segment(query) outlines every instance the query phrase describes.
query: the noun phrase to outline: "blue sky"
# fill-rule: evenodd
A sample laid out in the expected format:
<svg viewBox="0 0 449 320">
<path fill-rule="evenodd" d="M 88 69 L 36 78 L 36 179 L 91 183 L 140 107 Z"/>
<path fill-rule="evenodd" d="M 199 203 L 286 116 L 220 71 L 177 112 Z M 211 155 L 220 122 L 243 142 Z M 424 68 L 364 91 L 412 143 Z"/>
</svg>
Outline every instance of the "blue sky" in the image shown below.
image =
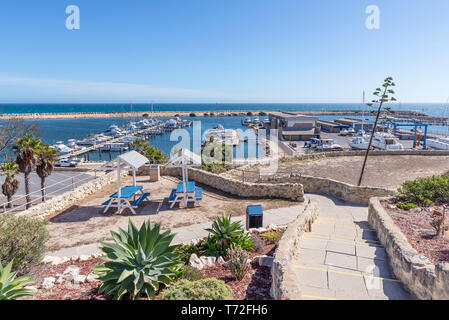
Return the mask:
<svg viewBox="0 0 449 320">
<path fill-rule="evenodd" d="M 360 102 L 362 90 L 370 91 L 380 85 L 385 76 L 393 76 L 397 84 L 397 98 L 402 102 L 445 102 L 449 96 L 449 0 L 339 0 L 233 0 L 229 1 L 207 0 L 141 0 L 125 1 L 87 0 L 1 0 L 0 8 L 0 102 L 276 102 Z M 67 30 L 65 26 L 66 15 L 65 10 L 68 5 L 77 5 L 80 9 L 80 30 Z M 380 30 L 367 30 L 365 7 L 374 4 L 380 8 Z"/>
</svg>

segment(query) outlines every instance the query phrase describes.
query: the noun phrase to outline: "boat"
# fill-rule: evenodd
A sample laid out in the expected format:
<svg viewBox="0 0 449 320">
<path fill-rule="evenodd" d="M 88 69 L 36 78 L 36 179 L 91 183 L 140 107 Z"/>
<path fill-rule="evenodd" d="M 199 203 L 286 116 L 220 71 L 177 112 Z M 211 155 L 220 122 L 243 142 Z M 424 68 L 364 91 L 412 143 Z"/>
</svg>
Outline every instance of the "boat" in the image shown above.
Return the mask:
<svg viewBox="0 0 449 320">
<path fill-rule="evenodd" d="M 383 150 L 403 150 L 404 148 L 403 146 L 396 137 L 388 133 L 382 133 L 376 132 L 378 133 L 375 133 L 373 138 L 372 145 L 375 149 L 376 148 Z"/>
<path fill-rule="evenodd" d="M 70 154 L 74 152 L 74 149 L 70 148 L 64 144 L 60 141 L 57 142 L 57 143 L 49 147 L 56 150 L 58 156 Z"/>
<path fill-rule="evenodd" d="M 260 121 L 259 117 L 255 117 L 253 120 L 254 125 L 255 124 L 259 124 L 260 122 Z"/>
<path fill-rule="evenodd" d="M 217 126 L 212 129 L 206 130 L 203 135 L 203 141 L 206 142 L 210 141 L 212 137 L 214 141 L 215 140 L 222 141 L 225 143 L 231 145 L 239 145 L 240 141 L 239 137 L 236 130 L 232 129 L 224 129 L 224 127 L 220 124 L 217 125 Z"/>
<path fill-rule="evenodd" d="M 247 126 L 251 124 L 252 123 L 251 118 L 247 117 L 242 121 L 242 125 Z"/>
<path fill-rule="evenodd" d="M 362 136 L 357 136 L 352 139 L 348 141 L 348 144 L 352 149 L 365 150 L 368 148 L 369 142 L 369 136 L 368 139 L 364 139 L 366 138 Z"/>
<path fill-rule="evenodd" d="M 341 151 L 344 149 L 332 139 L 321 139 L 317 147 L 317 150 L 326 152 L 327 151 Z"/>
<path fill-rule="evenodd" d="M 128 146 L 124 143 L 107 143 L 99 148 L 102 151 L 110 151 L 119 152 L 128 150 Z"/>
<path fill-rule="evenodd" d="M 351 127 L 347 129 L 348 135 L 352 135 L 356 134 L 355 130 L 353 130 L 355 129 Z"/>
<path fill-rule="evenodd" d="M 347 136 L 349 133 L 347 129 L 344 129 L 340 131 L 339 135 L 342 136 Z"/>
<path fill-rule="evenodd" d="M 444 137 L 446 138 L 431 139 L 427 139 L 427 146 L 438 150 L 449 150 L 449 137 Z"/>
</svg>

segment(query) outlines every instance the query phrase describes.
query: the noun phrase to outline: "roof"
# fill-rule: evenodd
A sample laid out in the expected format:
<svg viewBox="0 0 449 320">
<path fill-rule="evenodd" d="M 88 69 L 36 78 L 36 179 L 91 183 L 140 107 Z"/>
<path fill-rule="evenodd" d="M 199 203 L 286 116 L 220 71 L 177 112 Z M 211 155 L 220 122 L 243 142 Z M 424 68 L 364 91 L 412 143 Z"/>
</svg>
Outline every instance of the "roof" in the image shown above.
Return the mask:
<svg viewBox="0 0 449 320">
<path fill-rule="evenodd" d="M 283 130 L 281 134 L 284 135 L 314 135 L 315 133 L 315 128 L 310 128 L 312 129 L 304 130 L 286 131 Z"/>
<path fill-rule="evenodd" d="M 201 157 L 187 149 L 183 149 L 178 152 L 172 155 L 166 165 L 166 167 L 178 167 L 183 165 L 192 166 L 199 166 L 202 164 Z"/>
<path fill-rule="evenodd" d="M 310 116 L 292 112 L 279 112 L 275 111 L 277 112 L 271 112 L 270 111 L 269 116 L 272 116 L 280 118 L 287 120 L 303 120 L 316 121 L 320 118 L 316 117 Z"/>
<path fill-rule="evenodd" d="M 131 151 L 126 153 L 125 153 L 117 157 L 118 160 L 118 157 L 122 163 L 122 161 L 124 162 L 135 169 L 137 169 L 144 165 L 149 161 L 146 157 L 139 153 L 135 151 Z"/>
</svg>

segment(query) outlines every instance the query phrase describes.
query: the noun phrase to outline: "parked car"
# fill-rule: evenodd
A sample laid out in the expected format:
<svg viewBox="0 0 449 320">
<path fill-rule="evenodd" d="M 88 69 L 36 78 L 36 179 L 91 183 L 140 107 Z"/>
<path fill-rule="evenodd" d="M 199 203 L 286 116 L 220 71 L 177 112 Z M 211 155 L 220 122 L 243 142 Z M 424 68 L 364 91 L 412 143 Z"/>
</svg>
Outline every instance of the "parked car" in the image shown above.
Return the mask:
<svg viewBox="0 0 449 320">
<path fill-rule="evenodd" d="M 60 167 L 76 167 L 78 163 L 79 162 L 74 161 L 70 159 L 61 159 L 55 162 L 55 166 Z"/>
</svg>

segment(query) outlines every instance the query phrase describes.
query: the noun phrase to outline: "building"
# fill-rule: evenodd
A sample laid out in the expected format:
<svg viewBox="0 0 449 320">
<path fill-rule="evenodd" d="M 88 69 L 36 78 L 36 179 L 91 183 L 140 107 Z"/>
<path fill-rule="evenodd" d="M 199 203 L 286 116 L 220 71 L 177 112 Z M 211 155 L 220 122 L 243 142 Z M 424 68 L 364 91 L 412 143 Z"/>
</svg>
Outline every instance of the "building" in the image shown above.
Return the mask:
<svg viewBox="0 0 449 320">
<path fill-rule="evenodd" d="M 346 118 L 343 118 L 339 119 L 335 119 L 334 122 L 351 127 L 357 132 L 361 130 L 363 124 L 363 130 L 367 132 L 372 131 L 372 130 L 374 126 L 374 122 L 366 121 L 361 122 L 363 121 L 360 119 Z"/>
<path fill-rule="evenodd" d="M 306 141 L 312 138 L 319 138 L 319 129 L 315 123 L 320 119 L 316 117 L 307 116 L 290 112 L 273 112 L 268 115 L 270 123 L 269 129 L 279 129 L 279 139 L 287 141 Z"/>
<path fill-rule="evenodd" d="M 349 125 L 346 125 L 339 123 L 331 121 L 328 121 L 321 120 L 317 121 L 317 126 L 319 127 L 320 131 L 330 133 L 339 133 L 341 130 L 349 128 Z"/>
</svg>

